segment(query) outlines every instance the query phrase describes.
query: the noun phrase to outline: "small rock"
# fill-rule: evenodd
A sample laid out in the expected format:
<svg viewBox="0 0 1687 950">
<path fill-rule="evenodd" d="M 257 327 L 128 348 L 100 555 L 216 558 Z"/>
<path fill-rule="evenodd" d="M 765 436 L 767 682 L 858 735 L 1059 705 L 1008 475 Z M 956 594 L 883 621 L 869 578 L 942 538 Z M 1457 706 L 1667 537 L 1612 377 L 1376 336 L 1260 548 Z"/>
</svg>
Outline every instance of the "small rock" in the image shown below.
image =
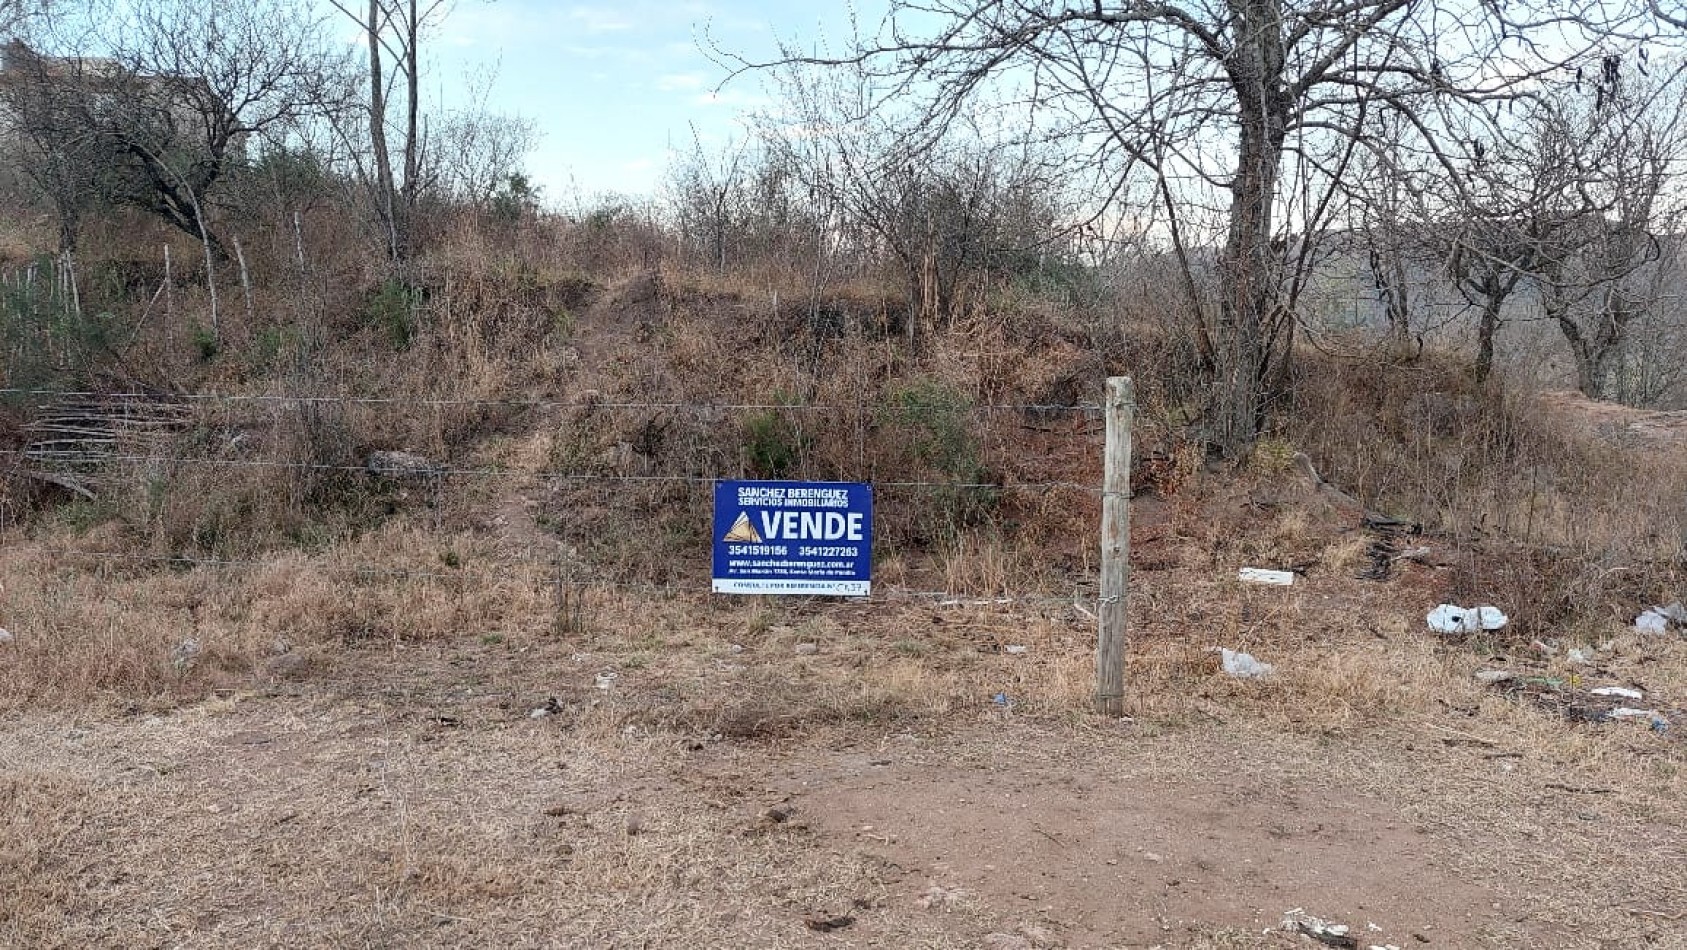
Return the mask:
<svg viewBox="0 0 1687 950">
<path fill-rule="evenodd" d="M 1474 677 L 1478 682 L 1489 685 L 1510 681 L 1516 676 L 1513 672 L 1504 670 L 1483 670 L 1475 672 Z"/>
<path fill-rule="evenodd" d="M 171 653 L 172 663 L 179 669 L 186 669 L 199 657 L 202 651 L 201 645 L 197 639 L 190 638 L 182 641 Z"/>
<path fill-rule="evenodd" d="M 768 808 L 761 813 L 761 818 L 772 823 L 783 823 L 789 820 L 795 812 L 794 807 L 788 804 L 780 804 Z"/>
<path fill-rule="evenodd" d="M 406 451 L 377 451 L 370 454 L 366 462 L 366 468 L 371 474 L 387 478 L 404 479 L 429 478 L 438 475 L 441 469 L 437 464 L 426 458 Z"/>
<path fill-rule="evenodd" d="M 796 654 L 805 656 L 818 654 L 819 648 L 817 644 L 810 642 L 796 644 L 794 650 Z"/>
<path fill-rule="evenodd" d="M 627 835 L 634 836 L 642 833 L 645 829 L 645 823 L 642 815 L 636 812 L 628 815 L 625 821 L 625 831 Z"/>
<path fill-rule="evenodd" d="M 291 653 L 293 648 L 291 642 L 284 638 L 278 638 L 272 642 L 270 649 L 272 655 L 279 656 Z"/>
<path fill-rule="evenodd" d="M 847 928 L 855 923 L 855 918 L 845 915 L 836 916 L 820 915 L 814 915 L 805 918 L 804 923 L 807 928 L 816 932 L 827 933 Z"/>
<path fill-rule="evenodd" d="M 4 628 L 0 628 L 0 644 L 11 643 L 14 639 L 14 635 Z"/>
</svg>

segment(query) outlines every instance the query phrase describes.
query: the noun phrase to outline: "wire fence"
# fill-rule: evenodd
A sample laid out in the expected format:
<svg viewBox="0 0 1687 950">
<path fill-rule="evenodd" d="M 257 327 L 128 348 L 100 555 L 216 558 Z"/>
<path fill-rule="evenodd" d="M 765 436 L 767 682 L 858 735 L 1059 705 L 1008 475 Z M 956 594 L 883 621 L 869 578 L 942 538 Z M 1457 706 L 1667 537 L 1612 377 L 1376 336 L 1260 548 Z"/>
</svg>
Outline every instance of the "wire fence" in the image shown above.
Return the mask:
<svg viewBox="0 0 1687 950">
<path fill-rule="evenodd" d="M 51 477 L 69 470 L 90 483 L 169 477 L 172 469 L 257 470 L 387 478 L 432 493 L 436 509 L 445 495 L 475 481 L 513 483 L 525 490 L 598 485 L 611 497 L 620 486 L 710 486 L 745 474 L 587 472 L 553 468 L 432 463 L 405 473 L 385 473 L 372 465 L 264 457 L 261 446 L 218 446 L 205 453 L 179 452 L 192 441 L 170 438 L 170 425 L 137 436 L 122 429 L 124 407 L 160 403 L 238 411 L 247 406 L 283 412 L 330 404 L 365 406 L 378 410 L 457 408 L 497 408 L 573 414 L 583 412 L 782 412 L 846 414 L 857 419 L 871 407 L 773 402 L 614 401 L 598 399 L 418 398 L 374 395 L 109 392 L 88 389 L 0 387 L 0 399 L 34 404 L 42 412 L 73 405 L 89 417 L 78 425 L 86 442 L 61 450 L 40 447 L 0 448 L 0 455 L 23 472 Z M 707 594 L 710 586 L 706 575 L 680 583 L 648 583 L 614 575 L 614 569 L 585 562 L 565 564 L 545 543 L 565 544 L 562 537 L 533 532 L 522 552 L 497 558 L 490 569 L 416 568 L 376 563 L 345 563 L 340 556 L 304 554 L 310 571 L 339 577 L 465 585 L 508 583 L 522 572 L 532 584 L 657 597 Z M 951 591 L 918 584 L 890 588 L 876 583 L 869 602 L 919 603 L 944 607 L 1057 607 L 1092 616 L 1096 597 L 1094 576 L 1065 577 L 1036 591 L 1009 592 L 996 585 Z M 276 547 L 258 556 L 220 556 L 192 550 L 91 550 L 43 543 L 35 549 L 45 556 L 181 570 L 260 570 L 286 564 L 301 549 Z M 1102 487 L 1065 478 L 1016 478 L 1006 475 L 992 478 L 858 477 L 877 489 L 941 493 L 1072 493 L 1099 502 Z M 1099 404 L 975 403 L 948 407 L 970 419 L 972 425 L 988 425 L 990 414 L 1063 415 L 1076 419 L 1101 419 Z M 685 573 L 702 573 L 703 556 L 688 560 Z M 1087 430 L 1081 427 L 1068 435 L 1083 442 Z M 109 422 L 100 421 L 104 410 L 113 413 Z M 1070 591 L 1050 594 L 1049 586 Z"/>
</svg>

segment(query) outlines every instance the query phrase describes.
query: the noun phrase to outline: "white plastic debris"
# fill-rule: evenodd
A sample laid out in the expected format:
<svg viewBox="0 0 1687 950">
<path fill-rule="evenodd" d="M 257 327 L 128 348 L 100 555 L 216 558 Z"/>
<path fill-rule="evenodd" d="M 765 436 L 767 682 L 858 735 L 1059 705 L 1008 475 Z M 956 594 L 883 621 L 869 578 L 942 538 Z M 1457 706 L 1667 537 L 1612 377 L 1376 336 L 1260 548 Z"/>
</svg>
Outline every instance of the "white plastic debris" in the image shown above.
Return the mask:
<svg viewBox="0 0 1687 950">
<path fill-rule="evenodd" d="M 1645 710 L 1628 707 L 1619 707 L 1611 711 L 1610 716 L 1614 719 L 1642 719 L 1651 720 L 1659 717 L 1659 712 L 1655 710 Z"/>
<path fill-rule="evenodd" d="M 1515 678 L 1515 673 L 1505 670 L 1483 670 L 1475 672 L 1474 677 L 1478 682 L 1488 685 L 1509 681 Z"/>
<path fill-rule="evenodd" d="M 14 635 L 4 628 L 0 628 L 0 644 L 9 643 L 14 640 Z"/>
<path fill-rule="evenodd" d="M 1624 687 L 1611 686 L 1607 687 L 1601 687 L 1590 690 L 1591 695 L 1625 698 L 1638 701 L 1644 699 L 1644 693 L 1639 690 Z"/>
<path fill-rule="evenodd" d="M 1262 678 L 1271 675 L 1275 669 L 1272 665 L 1258 660 L 1250 654 L 1221 648 L 1222 666 L 1227 674 L 1240 678 Z"/>
<path fill-rule="evenodd" d="M 1566 654 L 1567 663 L 1583 665 L 1592 664 L 1595 651 L 1591 648 L 1570 648 Z"/>
<path fill-rule="evenodd" d="M 1508 622 L 1508 617 L 1497 608 L 1489 606 L 1465 608 L 1449 604 L 1441 604 L 1427 614 L 1426 621 L 1431 629 L 1440 634 L 1466 634 L 1502 629 Z"/>
<path fill-rule="evenodd" d="M 1281 586 L 1289 586 L 1293 584 L 1294 576 L 1293 572 L 1289 571 L 1245 567 L 1240 569 L 1238 577 L 1241 582 L 1248 583 Z"/>
<path fill-rule="evenodd" d="M 1326 921 L 1305 913 L 1300 907 L 1286 912 L 1280 928 L 1284 931 L 1304 935 L 1331 946 L 1355 946 L 1356 942 L 1349 937 L 1350 929 L 1347 925 Z"/>
<path fill-rule="evenodd" d="M 1024 645 L 1008 645 L 1004 647 L 1004 652 L 1010 655 L 1025 655 L 1028 651 L 1028 647 Z"/>
<path fill-rule="evenodd" d="M 1669 632 L 1670 622 L 1668 617 L 1657 609 L 1649 609 L 1638 616 L 1634 623 L 1634 627 L 1638 632 L 1650 634 L 1663 634 Z"/>
<path fill-rule="evenodd" d="M 618 677 L 618 673 L 614 671 L 605 671 L 596 675 L 594 684 L 597 689 L 606 691 L 610 689 Z"/>
</svg>

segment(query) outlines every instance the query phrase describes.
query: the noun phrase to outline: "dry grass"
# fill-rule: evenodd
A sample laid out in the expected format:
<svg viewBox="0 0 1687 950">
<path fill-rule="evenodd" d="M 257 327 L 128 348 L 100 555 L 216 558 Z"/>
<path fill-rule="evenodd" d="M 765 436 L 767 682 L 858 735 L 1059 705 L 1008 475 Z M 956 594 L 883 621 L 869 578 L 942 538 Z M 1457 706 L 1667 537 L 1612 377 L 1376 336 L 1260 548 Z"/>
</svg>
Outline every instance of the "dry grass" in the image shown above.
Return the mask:
<svg viewBox="0 0 1687 950">
<path fill-rule="evenodd" d="M 7 499 L 0 672 L 0 942 L 28 945 L 447 945 L 964 946 L 1060 920 L 1076 945 L 1135 944 L 987 883 L 1017 870 L 992 866 L 949 905 L 914 899 L 967 845 L 939 840 L 918 864 L 889 835 L 813 815 L 781 823 L 757 815 L 812 784 L 864 795 L 887 757 L 931 770 L 930 821 L 1002 786 L 1038 801 L 1091 781 L 1165 788 L 1165 824 L 1194 841 L 1227 819 L 1172 808 L 1196 792 L 1218 800 L 1340 792 L 1317 818 L 1339 823 L 1361 805 L 1422 833 L 1425 847 L 1486 891 L 1456 898 L 1484 913 L 1446 946 L 1676 945 L 1683 790 L 1680 730 L 1660 737 L 1632 724 L 1573 725 L 1477 685 L 1470 674 L 1490 665 L 1643 686 L 1661 702 L 1687 703 L 1687 645 L 1637 639 L 1625 626 L 1639 606 L 1676 599 L 1685 466 L 1664 453 L 1621 450 L 1534 416 L 1518 398 L 1469 386 L 1451 365 L 1374 369 L 1308 363 L 1294 419 L 1243 472 L 1204 475 L 1176 339 L 1138 321 L 1104 332 L 1033 301 L 970 313 L 908 352 L 893 295 L 857 277 L 817 291 L 788 267 L 722 275 L 673 263 L 648 221 L 452 228 L 413 277 L 429 294 L 401 344 L 371 314 L 376 272 L 355 255 L 325 259 L 255 327 L 231 318 L 225 354 L 201 365 L 178 338 L 147 336 L 135 357 L 187 384 L 260 396 L 376 393 L 396 403 L 209 405 L 170 453 L 276 465 L 194 465 L 143 471 L 100 503 L 26 511 L 28 498 Z M 736 475 L 931 482 L 879 491 L 879 598 L 865 604 L 702 597 L 709 478 Z M 1089 400 L 1104 373 L 1139 374 L 1143 451 L 1157 467 L 1138 507 L 1127 722 L 1092 717 L 1094 619 L 1088 612 L 1096 503 L 1098 472 L 1098 431 L 1088 414 L 985 410 L 980 406 Z M 1371 544 L 1352 517 L 1292 482 L 1295 449 L 1369 506 L 1424 522 L 1444 570 L 1404 561 L 1383 585 L 1356 581 Z M 1156 878 L 1153 900 L 1185 909 L 1187 927 L 1161 915 L 1152 938 L 1194 947 L 1260 946 L 1252 911 L 1181 902 Z M 1423 630 L 1422 614 L 1440 600 L 1497 602 L 1515 617 L 1519 641 L 1447 643 Z M 367 451 L 392 447 L 496 475 L 405 486 L 307 466 L 358 467 Z M 1263 681 L 1236 681 L 1219 670 L 1219 647 L 1249 651 L 1278 670 Z M 1291 589 L 1241 586 L 1242 565 L 1302 570 Z M 815 912 L 859 916 L 858 929 L 820 937 L 799 923 Z M 1076 818 L 1032 843 L 1102 839 L 1107 831 Z M 425 400 L 537 398 L 569 408 L 432 405 Z M 1329 881 L 1392 856 L 1365 853 L 1319 865 Z M 1065 851 L 1029 870 L 1104 874 Z M 178 553 L 250 563 L 192 567 L 145 559 Z M 1564 647 L 1601 645 L 1594 668 L 1566 666 Z M 205 302 L 184 289 L 178 331 Z M 1522 649 L 1536 636 L 1560 648 L 1546 657 Z"/>
</svg>

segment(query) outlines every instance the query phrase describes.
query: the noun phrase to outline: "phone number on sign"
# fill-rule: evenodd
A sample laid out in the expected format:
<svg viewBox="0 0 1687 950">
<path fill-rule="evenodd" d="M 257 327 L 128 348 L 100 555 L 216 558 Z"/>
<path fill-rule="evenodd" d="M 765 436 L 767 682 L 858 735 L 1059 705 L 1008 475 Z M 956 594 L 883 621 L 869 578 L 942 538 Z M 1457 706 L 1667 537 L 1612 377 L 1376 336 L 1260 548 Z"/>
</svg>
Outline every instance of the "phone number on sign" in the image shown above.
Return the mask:
<svg viewBox="0 0 1687 950">
<path fill-rule="evenodd" d="M 853 559 L 859 557 L 859 548 L 855 546 L 799 546 L 797 550 L 797 557 L 825 557 L 848 558 Z"/>
</svg>

